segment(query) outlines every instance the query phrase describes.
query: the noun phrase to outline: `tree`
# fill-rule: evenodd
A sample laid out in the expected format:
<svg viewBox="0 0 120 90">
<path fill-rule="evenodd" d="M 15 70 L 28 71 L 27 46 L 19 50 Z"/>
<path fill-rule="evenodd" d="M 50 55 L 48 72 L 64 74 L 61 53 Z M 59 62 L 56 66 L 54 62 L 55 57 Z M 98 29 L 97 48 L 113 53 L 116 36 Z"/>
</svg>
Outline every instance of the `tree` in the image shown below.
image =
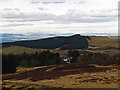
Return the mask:
<svg viewBox="0 0 120 90">
<path fill-rule="evenodd" d="M 7 55 L 2 55 L 2 71 L 3 75 L 5 73 L 12 73 L 16 72 L 17 69 L 15 68 L 19 65 L 18 64 L 16 61 L 14 57 L 15 57 L 15 55 L 9 54 Z"/>
<path fill-rule="evenodd" d="M 34 67 L 39 65 L 39 61 L 35 59 L 31 59 L 30 62 L 30 67 Z"/>
<path fill-rule="evenodd" d="M 78 57 L 80 54 L 80 52 L 76 50 L 69 50 L 68 52 L 68 56 L 73 58 L 71 60 L 70 62 L 72 63 L 76 63 L 78 61 Z"/>
</svg>

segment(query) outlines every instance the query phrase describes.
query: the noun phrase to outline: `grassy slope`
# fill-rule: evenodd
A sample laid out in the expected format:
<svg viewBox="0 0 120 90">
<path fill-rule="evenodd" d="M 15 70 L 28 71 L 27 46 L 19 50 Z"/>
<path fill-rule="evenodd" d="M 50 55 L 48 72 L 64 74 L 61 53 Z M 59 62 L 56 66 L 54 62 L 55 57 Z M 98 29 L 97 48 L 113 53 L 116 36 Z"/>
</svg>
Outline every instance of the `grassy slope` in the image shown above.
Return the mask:
<svg viewBox="0 0 120 90">
<path fill-rule="evenodd" d="M 118 47 L 118 40 L 116 39 L 109 38 L 103 37 L 91 36 L 91 40 L 88 40 L 89 44 L 92 45 L 99 47 L 104 46 L 114 47 Z"/>
<path fill-rule="evenodd" d="M 22 54 L 23 52 L 30 53 L 35 53 L 36 51 L 40 52 L 39 51 L 47 50 L 45 49 L 35 49 L 24 47 L 17 46 L 14 46 L 10 47 L 6 47 L 2 49 L 2 52 L 5 54 L 10 54 L 8 53 L 17 54 Z"/>
<path fill-rule="evenodd" d="M 47 80 L 49 79 L 39 80 L 34 82 L 28 79 L 16 80 L 17 79 L 9 80 L 4 80 L 3 82 L 5 83 L 4 87 L 11 87 L 13 86 L 15 88 L 20 88 L 22 87 L 26 88 L 30 88 L 29 85 L 32 85 L 32 87 L 37 88 L 44 88 L 42 87 L 36 87 L 39 86 L 43 86 L 41 85 L 50 86 L 56 87 L 71 88 L 117 88 L 118 86 L 118 81 L 117 83 L 118 78 L 118 74 L 117 69 L 116 69 L 111 66 L 105 66 L 101 68 L 111 68 L 110 70 L 108 69 L 107 71 L 103 72 L 97 71 L 99 72 L 93 72 L 87 73 L 87 72 L 79 74 L 74 74 L 70 75 L 62 76 L 59 78 L 53 79 Z M 51 66 L 50 68 L 47 68 L 46 72 L 53 72 L 54 69 L 51 70 Z M 96 66 L 96 68 L 100 68 L 102 66 Z M 70 69 L 68 69 L 68 72 L 72 70 Z M 37 68 L 32 68 L 34 69 L 30 69 L 33 70 Z M 28 87 L 23 87 L 25 86 L 26 86 Z M 21 69 L 20 67 L 19 69 Z M 64 71 L 63 69 L 62 71 Z M 75 69 L 76 71 L 76 68 Z"/>
</svg>

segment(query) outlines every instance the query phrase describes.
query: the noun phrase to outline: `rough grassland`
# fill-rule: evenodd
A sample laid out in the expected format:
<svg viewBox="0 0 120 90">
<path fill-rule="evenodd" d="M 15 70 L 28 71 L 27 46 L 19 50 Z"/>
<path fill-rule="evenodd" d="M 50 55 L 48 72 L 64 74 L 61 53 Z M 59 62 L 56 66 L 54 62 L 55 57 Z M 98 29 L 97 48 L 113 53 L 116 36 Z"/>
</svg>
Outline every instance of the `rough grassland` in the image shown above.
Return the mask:
<svg viewBox="0 0 120 90">
<path fill-rule="evenodd" d="M 118 39 L 115 39 L 104 37 L 91 36 L 90 38 L 92 39 L 87 41 L 90 43 L 88 44 L 93 45 L 99 47 L 105 46 L 108 47 L 106 46 L 111 47 L 118 47 Z"/>
<path fill-rule="evenodd" d="M 35 49 L 24 47 L 17 46 L 13 46 L 11 47 L 6 47 L 2 49 L 2 53 L 7 54 L 22 54 L 24 52 L 29 53 L 27 54 L 34 53 L 37 51 L 40 52 L 38 51 L 42 51 L 46 49 Z"/>
<path fill-rule="evenodd" d="M 23 85 L 28 86 L 23 88 L 28 88 L 28 87 L 31 83 L 33 87 L 36 88 L 38 88 L 35 86 L 39 86 L 44 85 L 50 87 L 50 86 L 53 87 L 59 88 L 57 87 L 66 88 L 118 88 L 118 72 L 117 67 L 109 66 L 98 66 L 77 64 L 70 64 L 66 65 L 54 66 L 43 67 L 35 69 L 34 68 L 30 70 L 23 72 L 19 72 L 19 74 L 15 75 L 16 74 L 3 76 L 3 87 L 17 88 L 18 84 L 20 86 L 18 87 L 23 87 Z M 10 85 L 12 84 L 13 86 Z M 16 84 L 17 82 L 17 86 Z"/>
</svg>

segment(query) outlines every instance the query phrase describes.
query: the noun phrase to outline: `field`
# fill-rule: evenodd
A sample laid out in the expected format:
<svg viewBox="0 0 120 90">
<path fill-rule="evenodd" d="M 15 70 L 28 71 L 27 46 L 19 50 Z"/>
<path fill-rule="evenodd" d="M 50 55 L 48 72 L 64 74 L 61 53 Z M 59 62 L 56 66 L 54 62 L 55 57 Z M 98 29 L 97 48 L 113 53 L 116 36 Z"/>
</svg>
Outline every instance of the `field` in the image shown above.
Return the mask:
<svg viewBox="0 0 120 90">
<path fill-rule="evenodd" d="M 27 89 L 35 89 L 40 88 L 41 90 L 45 88 L 54 88 L 55 90 L 59 88 L 112 88 L 117 89 L 118 87 L 118 70 L 119 66 L 117 65 L 102 66 L 94 64 L 80 63 L 76 63 L 78 64 L 67 64 L 59 65 L 45 66 L 29 68 L 21 67 L 17 67 L 17 73 L 5 74 L 2 75 L 3 79 L 3 87 L 4 89 L 8 88 Z M 100 37 L 93 36 L 89 37 L 92 39 L 88 40 L 89 44 L 89 45 L 88 49 L 83 50 L 85 51 L 94 52 L 107 53 L 111 55 L 119 53 L 118 48 L 118 40 L 104 37 Z M 48 49 L 36 49 L 24 47 L 16 46 L 12 46 L 14 47 L 5 47 L 2 49 L 2 53 L 5 54 L 21 54 L 25 52 L 30 54 L 31 53 L 40 52 Z M 65 57 L 67 54 L 68 50 L 61 50 L 58 48 L 54 49 L 50 49 L 51 52 L 59 52 L 61 56 L 61 57 Z M 77 50 L 81 51 L 80 49 Z"/>
<path fill-rule="evenodd" d="M 101 47 L 102 46 L 107 46 L 118 47 L 118 40 L 116 39 L 104 37 L 101 37 L 97 36 L 99 37 L 95 36 L 91 36 L 90 38 L 92 39 L 88 40 L 90 45 L 93 45 Z"/>
<path fill-rule="evenodd" d="M 98 66 L 94 65 L 80 64 L 66 64 L 68 65 L 51 66 L 45 67 L 41 67 L 30 69 L 26 71 L 21 70 L 23 71 L 17 70 L 19 71 L 15 74 L 13 74 L 3 75 L 3 87 L 10 88 L 10 87 L 19 88 L 40 88 L 41 85 L 41 88 L 49 87 L 53 88 L 57 87 L 55 88 L 118 88 L 118 74 L 117 67 L 115 66 Z"/>
</svg>

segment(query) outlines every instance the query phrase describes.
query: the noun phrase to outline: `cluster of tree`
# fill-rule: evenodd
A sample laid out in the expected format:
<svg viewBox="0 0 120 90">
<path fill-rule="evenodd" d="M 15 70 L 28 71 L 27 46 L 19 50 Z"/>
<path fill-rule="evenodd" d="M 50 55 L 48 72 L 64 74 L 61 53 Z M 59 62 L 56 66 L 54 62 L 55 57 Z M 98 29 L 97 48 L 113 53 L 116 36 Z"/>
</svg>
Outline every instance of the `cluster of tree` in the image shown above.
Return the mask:
<svg viewBox="0 0 120 90">
<path fill-rule="evenodd" d="M 75 50 L 69 50 L 68 52 L 68 56 L 73 58 L 71 60 L 70 62 L 72 63 L 76 63 L 82 60 L 86 61 L 86 57 L 87 59 L 91 59 L 89 58 L 94 54 L 92 52 L 84 51 L 80 51 L 73 49 Z M 81 60 L 78 59 L 82 58 L 81 59 Z"/>
<path fill-rule="evenodd" d="M 115 55 L 117 54 L 111 55 L 103 53 L 96 52 L 96 53 L 91 52 L 87 51 L 81 51 L 73 50 L 69 50 L 68 52 L 68 56 L 73 58 L 71 60 L 70 62 L 73 63 L 82 62 L 90 64 L 106 65 L 117 64 L 119 64 L 120 62 L 120 55 L 119 54 Z"/>
<path fill-rule="evenodd" d="M 16 72 L 16 68 L 17 66 L 32 67 L 39 66 L 50 65 L 54 65 L 59 64 L 61 63 L 60 54 L 58 53 L 52 53 L 49 51 L 44 51 L 42 52 L 37 52 L 33 54 L 28 54 L 24 53 L 20 55 L 16 55 L 12 54 L 4 55 L 2 57 L 2 70 L 3 72 L 1 73 L 9 73 Z"/>
<path fill-rule="evenodd" d="M 77 63 L 79 60 L 78 59 L 79 54 L 80 56 L 80 52 L 76 50 L 69 50 L 68 52 L 68 56 L 73 58 L 69 61 L 72 63 Z"/>
<path fill-rule="evenodd" d="M 17 59 L 16 59 L 17 58 L 17 55 L 12 55 L 12 54 L 9 54 L 9 55 L 4 55 L 4 54 L 2 55 L 2 72 L 4 74 L 4 73 L 13 73 L 16 72 L 16 68 L 19 65 L 19 63 L 17 63 Z M 15 59 L 16 59 L 16 60 Z"/>
<path fill-rule="evenodd" d="M 17 66 L 30 67 L 40 66 L 49 65 L 53 65 L 62 64 L 63 62 L 63 60 L 61 60 L 60 55 L 59 53 L 53 53 L 48 50 L 48 51 L 37 52 L 32 54 L 28 54 L 24 52 L 23 54 L 19 55 L 10 54 L 6 55 L 3 54 L 2 57 L 2 73 L 12 73 L 16 72 L 16 68 Z M 116 54 L 118 55 L 110 55 L 103 53 L 97 53 L 99 52 L 95 53 L 86 51 L 69 50 L 68 52 L 68 56 L 73 58 L 70 61 L 70 63 L 77 63 L 82 62 L 90 64 L 108 65 L 113 64 L 119 64 L 120 60 L 120 55 Z"/>
</svg>

